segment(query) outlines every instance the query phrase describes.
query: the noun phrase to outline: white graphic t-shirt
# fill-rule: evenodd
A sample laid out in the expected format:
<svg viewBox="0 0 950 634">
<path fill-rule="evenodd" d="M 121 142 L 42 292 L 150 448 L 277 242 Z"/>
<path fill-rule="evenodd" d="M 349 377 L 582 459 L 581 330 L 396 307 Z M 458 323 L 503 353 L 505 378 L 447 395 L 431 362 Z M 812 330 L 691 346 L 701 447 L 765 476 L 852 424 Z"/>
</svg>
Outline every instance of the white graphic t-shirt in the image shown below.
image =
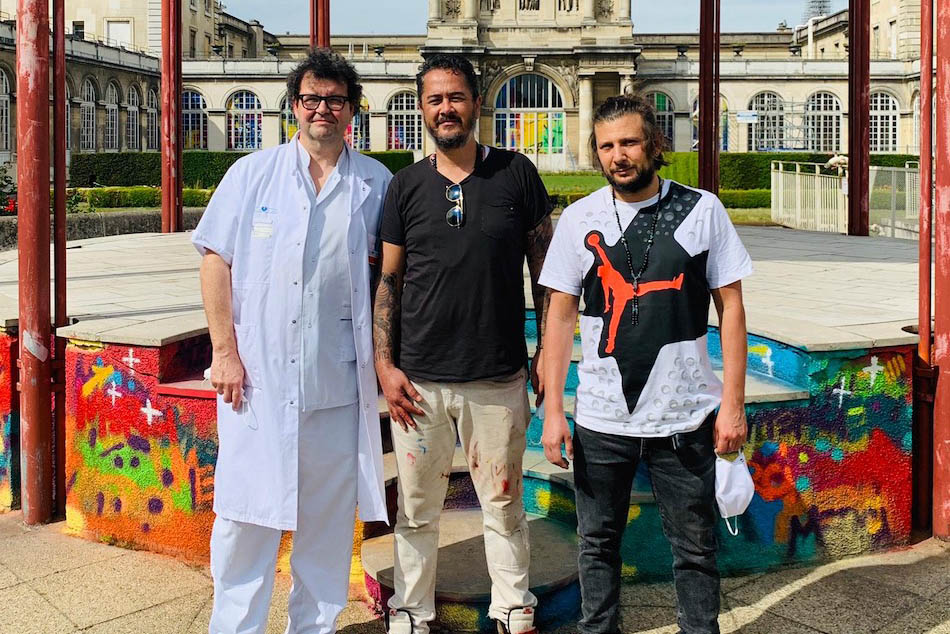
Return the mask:
<svg viewBox="0 0 950 634">
<path fill-rule="evenodd" d="M 580 324 L 583 355 L 578 370 L 575 423 L 597 432 L 643 437 L 663 437 L 696 429 L 721 402 L 722 386 L 709 361 L 706 333 L 711 290 L 733 283 L 753 273 L 752 263 L 723 205 L 714 194 L 664 180 L 659 203 L 655 197 L 641 203 L 616 202 L 616 215 L 608 186 L 567 207 L 560 217 L 540 276 L 541 285 L 584 298 Z M 655 238 L 635 292 L 632 270 L 640 272 L 651 233 Z M 620 239 L 618 216 L 629 248 L 629 256 Z"/>
</svg>

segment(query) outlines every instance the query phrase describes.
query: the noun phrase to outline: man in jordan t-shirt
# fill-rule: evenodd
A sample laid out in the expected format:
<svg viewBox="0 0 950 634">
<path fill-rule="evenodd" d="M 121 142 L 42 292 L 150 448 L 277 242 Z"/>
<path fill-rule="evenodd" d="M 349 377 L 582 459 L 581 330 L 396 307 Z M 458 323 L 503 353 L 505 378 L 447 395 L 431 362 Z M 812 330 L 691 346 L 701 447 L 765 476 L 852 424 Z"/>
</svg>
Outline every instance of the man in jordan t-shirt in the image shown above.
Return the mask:
<svg viewBox="0 0 950 634">
<path fill-rule="evenodd" d="M 567 468 L 561 445 L 573 461 L 580 545 L 579 568 L 583 613 L 577 629 L 584 634 L 617 634 L 621 570 L 620 543 L 628 517 L 632 482 L 640 459 L 648 465 L 665 532 L 673 550 L 679 626 L 683 634 L 718 633 L 719 587 L 715 499 L 715 455 L 739 450 L 745 439 L 744 386 L 746 359 L 746 332 L 740 280 L 752 272 L 751 262 L 721 202 L 712 194 L 660 178 L 663 139 L 652 106 L 639 95 L 608 98 L 594 113 L 592 147 L 609 185 L 564 209 L 543 266 L 540 283 L 552 290 L 544 343 L 545 355 L 546 414 L 542 441 L 548 461 Z M 573 439 L 566 423 L 562 397 L 581 295 L 585 302 L 580 318 L 582 348 Z M 723 355 L 723 382 L 713 373 L 707 350 L 707 323 L 711 296 L 719 316 Z"/>
</svg>

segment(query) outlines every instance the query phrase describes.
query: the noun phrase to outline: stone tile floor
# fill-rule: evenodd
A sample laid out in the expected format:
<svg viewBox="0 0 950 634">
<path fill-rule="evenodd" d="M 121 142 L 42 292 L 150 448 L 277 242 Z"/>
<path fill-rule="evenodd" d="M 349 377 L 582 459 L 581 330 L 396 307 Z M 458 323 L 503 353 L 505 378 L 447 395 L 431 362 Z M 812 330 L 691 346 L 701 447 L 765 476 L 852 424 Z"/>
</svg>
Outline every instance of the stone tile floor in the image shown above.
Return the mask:
<svg viewBox="0 0 950 634">
<path fill-rule="evenodd" d="M 756 273 L 743 283 L 749 331 L 813 350 L 864 348 L 912 342 L 914 338 L 901 330 L 902 326 L 916 323 L 917 299 L 917 245 L 914 241 L 875 237 L 862 238 L 773 227 L 741 226 L 738 230 L 755 263 Z M 189 242 L 190 233 L 171 234 L 136 234 L 70 242 L 67 253 L 69 314 L 80 320 L 62 333 L 72 338 L 157 346 L 205 330 L 197 272 L 200 258 Z M 14 324 L 17 316 L 17 252 L 0 252 L 0 326 Z"/>
<path fill-rule="evenodd" d="M 206 631 L 211 605 L 211 583 L 207 567 L 186 565 L 172 558 L 90 542 L 65 534 L 63 522 L 36 528 L 25 528 L 19 511 L 0 516 L 0 634 L 69 634 L 80 632 L 103 634 L 199 634 Z M 904 550 L 853 558 L 823 565 L 727 579 L 723 581 L 720 623 L 723 633 L 770 634 L 950 634 L 950 544 L 928 539 Z M 621 597 L 624 633 L 675 634 L 675 596 L 670 583 L 625 585 Z M 359 601 L 349 603 L 339 622 L 340 634 L 383 634 L 382 623 Z M 283 632 L 290 581 L 287 575 L 278 575 L 267 634 Z M 570 622 L 545 634 L 569 634 L 576 631 L 576 623 Z"/>
</svg>

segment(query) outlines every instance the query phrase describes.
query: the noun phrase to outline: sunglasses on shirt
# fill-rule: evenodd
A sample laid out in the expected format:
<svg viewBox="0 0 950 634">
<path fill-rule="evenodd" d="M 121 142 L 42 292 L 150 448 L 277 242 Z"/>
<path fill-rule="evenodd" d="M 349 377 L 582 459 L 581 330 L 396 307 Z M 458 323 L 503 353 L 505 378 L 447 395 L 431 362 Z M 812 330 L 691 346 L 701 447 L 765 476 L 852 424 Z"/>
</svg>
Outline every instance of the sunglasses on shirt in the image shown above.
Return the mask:
<svg viewBox="0 0 950 634">
<path fill-rule="evenodd" d="M 451 227 L 459 229 L 464 225 L 464 211 L 463 207 L 464 199 L 461 184 L 456 183 L 446 186 L 446 191 L 445 196 L 448 201 L 455 203 L 453 207 L 448 210 L 445 217 L 447 224 Z"/>
</svg>

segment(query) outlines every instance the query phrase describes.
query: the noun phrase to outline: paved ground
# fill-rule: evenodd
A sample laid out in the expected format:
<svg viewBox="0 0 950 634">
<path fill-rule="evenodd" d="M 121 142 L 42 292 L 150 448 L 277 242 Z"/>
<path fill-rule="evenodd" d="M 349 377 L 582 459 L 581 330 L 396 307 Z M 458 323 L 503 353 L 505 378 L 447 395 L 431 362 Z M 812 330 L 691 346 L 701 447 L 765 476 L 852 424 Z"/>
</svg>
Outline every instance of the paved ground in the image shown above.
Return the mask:
<svg viewBox="0 0 950 634">
<path fill-rule="evenodd" d="M 739 232 L 755 262 L 756 274 L 744 282 L 749 331 L 814 350 L 869 347 L 915 341 L 900 329 L 916 322 L 917 284 L 917 243 L 887 238 L 859 238 L 770 227 L 739 227 Z M 80 320 L 62 333 L 70 337 L 142 345 L 158 345 L 205 330 L 197 276 L 199 257 L 188 241 L 190 234 L 138 234 L 71 242 L 68 257 L 69 314 Z M 14 323 L 17 315 L 17 260 L 15 251 L 0 253 L 0 325 Z"/>
<path fill-rule="evenodd" d="M 0 634 L 61 634 L 83 632 L 102 634 L 199 634 L 207 630 L 212 591 L 207 568 L 187 566 L 171 558 L 89 542 L 65 534 L 63 523 L 32 529 L 22 526 L 20 512 L 0 516 Z M 950 634 L 950 545 L 928 540 L 902 551 L 845 560 L 820 566 L 724 580 L 720 623 L 723 633 L 770 634 Z M 675 634 L 674 594 L 670 583 L 625 585 L 621 598 L 625 633 Z M 383 634 L 383 626 L 362 603 L 350 602 L 340 621 L 340 634 Z M 289 577 L 279 574 L 267 634 L 283 632 Z M 577 630 L 573 622 L 547 634 L 569 634 Z"/>
</svg>

